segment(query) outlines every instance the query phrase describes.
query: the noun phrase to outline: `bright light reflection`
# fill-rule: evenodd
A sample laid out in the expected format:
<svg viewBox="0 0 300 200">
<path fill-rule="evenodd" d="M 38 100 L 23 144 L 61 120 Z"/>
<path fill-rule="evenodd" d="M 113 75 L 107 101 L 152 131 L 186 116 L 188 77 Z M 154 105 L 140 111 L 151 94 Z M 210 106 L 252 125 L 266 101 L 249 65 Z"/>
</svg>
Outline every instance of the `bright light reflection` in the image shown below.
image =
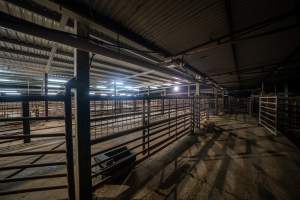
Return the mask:
<svg viewBox="0 0 300 200">
<path fill-rule="evenodd" d="M 108 87 L 104 86 L 96 86 L 96 88 L 101 89 L 106 89 Z"/>
<path fill-rule="evenodd" d="M 58 85 L 48 85 L 48 87 L 55 88 L 60 88 L 62 86 Z"/>
<path fill-rule="evenodd" d="M 8 95 L 20 95 L 22 93 L 16 92 L 11 92 L 7 93 L 4 94 Z"/>
<path fill-rule="evenodd" d="M 51 82 L 65 83 L 67 82 L 67 80 L 59 79 L 49 78 L 48 81 Z"/>
<path fill-rule="evenodd" d="M 123 85 L 123 83 L 121 82 L 117 82 L 119 81 L 115 82 L 113 80 L 112 84 L 116 83 L 116 85 Z"/>
<path fill-rule="evenodd" d="M 124 86 L 125 89 L 129 89 L 130 90 L 134 88 L 131 86 Z"/>
<path fill-rule="evenodd" d="M 0 82 L 9 82 L 14 81 L 9 79 L 4 79 L 0 78 Z"/>
<path fill-rule="evenodd" d="M 175 92 L 179 91 L 179 87 L 177 86 L 175 86 L 174 89 Z"/>
<path fill-rule="evenodd" d="M 57 95 L 57 93 L 55 92 L 48 92 L 48 95 Z"/>
<path fill-rule="evenodd" d="M 0 91 L 0 93 L 18 93 L 18 91 L 14 90 L 4 90 Z"/>
</svg>

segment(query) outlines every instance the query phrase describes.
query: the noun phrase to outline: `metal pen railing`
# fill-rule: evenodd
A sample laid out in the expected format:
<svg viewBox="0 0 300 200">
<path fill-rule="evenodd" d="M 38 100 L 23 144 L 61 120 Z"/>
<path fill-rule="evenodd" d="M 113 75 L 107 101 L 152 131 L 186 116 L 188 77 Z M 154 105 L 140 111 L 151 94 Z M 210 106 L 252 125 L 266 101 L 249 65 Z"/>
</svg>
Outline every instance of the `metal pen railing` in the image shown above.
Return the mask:
<svg viewBox="0 0 300 200">
<path fill-rule="evenodd" d="M 58 112 L 57 108 L 55 112 L 49 112 L 49 117 L 41 113 L 37 114 L 37 105 L 46 100 L 54 105 L 59 105 L 63 106 L 65 97 L 61 96 L 50 97 L 44 96 L 19 96 L 17 97 L 0 97 L 1 113 L 5 113 L 5 115 L 1 115 L 0 120 L 1 133 L 0 138 L 0 196 L 11 195 L 21 195 L 25 193 L 40 192 L 59 190 L 65 191 L 68 187 L 66 179 L 67 175 L 66 168 L 67 162 L 66 157 L 65 138 L 65 134 L 64 130 L 60 131 L 53 129 L 47 129 L 45 124 L 64 120 L 64 112 Z M 47 173 L 49 167 L 61 169 L 54 173 Z M 42 185 L 37 183 L 43 180 L 48 180 Z M 33 183 L 28 187 L 25 183 L 29 181 Z M 62 179 L 61 183 L 56 183 L 57 179 Z M 67 192 L 62 192 L 66 197 Z M 57 159 L 48 159 L 54 157 Z"/>
</svg>

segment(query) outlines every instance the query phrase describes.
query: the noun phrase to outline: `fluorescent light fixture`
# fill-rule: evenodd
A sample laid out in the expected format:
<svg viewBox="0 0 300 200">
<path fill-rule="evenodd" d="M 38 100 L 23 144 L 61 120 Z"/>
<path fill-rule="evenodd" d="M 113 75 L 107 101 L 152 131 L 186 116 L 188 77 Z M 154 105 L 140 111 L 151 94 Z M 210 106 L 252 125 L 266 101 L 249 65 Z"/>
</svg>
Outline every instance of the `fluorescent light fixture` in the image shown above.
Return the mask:
<svg viewBox="0 0 300 200">
<path fill-rule="evenodd" d="M 179 82 L 173 82 L 176 84 L 182 84 Z"/>
<path fill-rule="evenodd" d="M 18 91 L 14 90 L 4 90 L 0 91 L 0 93 L 18 93 Z"/>
<path fill-rule="evenodd" d="M 134 88 L 131 86 L 124 86 L 125 89 L 129 89 L 130 90 Z"/>
<path fill-rule="evenodd" d="M 171 86 L 173 84 L 167 83 L 162 84 L 165 86 Z"/>
<path fill-rule="evenodd" d="M 15 80 L 5 79 L 0 78 L 0 82 L 11 82 Z"/>
<path fill-rule="evenodd" d="M 95 92 L 89 92 L 90 95 L 95 95 Z"/>
<path fill-rule="evenodd" d="M 157 89 L 159 87 L 155 86 L 150 86 L 151 89 Z"/>
<path fill-rule="evenodd" d="M 62 86 L 58 85 L 49 85 L 48 83 L 48 87 L 55 88 L 60 88 Z"/>
<path fill-rule="evenodd" d="M 107 94 L 100 94 L 100 96 L 107 96 Z"/>
<path fill-rule="evenodd" d="M 101 89 L 106 89 L 108 87 L 104 86 L 101 85 L 102 86 L 98 85 L 100 86 L 96 86 L 96 88 Z"/>
<path fill-rule="evenodd" d="M 116 81 L 115 83 L 113 80 L 112 84 L 116 83 L 116 85 L 123 85 L 123 83 L 121 82 Z"/>
<path fill-rule="evenodd" d="M 16 92 L 7 92 L 4 94 L 9 95 L 20 95 L 22 93 Z"/>
<path fill-rule="evenodd" d="M 125 93 L 121 93 L 118 95 L 122 96 L 126 96 L 126 94 Z"/>
<path fill-rule="evenodd" d="M 173 64 L 170 64 L 165 67 L 170 68 L 175 68 L 177 66 Z"/>
<path fill-rule="evenodd" d="M 68 80 L 59 79 L 49 78 L 48 81 L 51 82 L 64 83 L 68 82 L 66 81 Z"/>
<path fill-rule="evenodd" d="M 174 86 L 174 88 L 173 88 L 175 92 L 178 92 L 179 91 L 179 87 L 178 86 Z"/>
<path fill-rule="evenodd" d="M 57 95 L 59 93 L 55 92 L 48 92 L 48 95 Z"/>
</svg>

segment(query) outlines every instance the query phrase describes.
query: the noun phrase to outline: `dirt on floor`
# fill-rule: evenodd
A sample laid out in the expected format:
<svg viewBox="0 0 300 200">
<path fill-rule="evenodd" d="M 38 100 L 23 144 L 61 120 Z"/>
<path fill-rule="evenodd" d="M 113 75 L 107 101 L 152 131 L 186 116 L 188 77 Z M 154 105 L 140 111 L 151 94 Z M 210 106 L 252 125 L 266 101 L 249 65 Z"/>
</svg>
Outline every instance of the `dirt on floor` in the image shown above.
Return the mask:
<svg viewBox="0 0 300 200">
<path fill-rule="evenodd" d="M 264 128 L 257 126 L 256 120 L 248 116 L 238 115 L 229 115 L 231 116 L 213 117 L 208 120 L 214 123 L 217 128 L 209 133 L 201 133 L 186 137 L 138 166 L 126 179 L 123 184 L 130 187 L 126 192 L 125 199 L 153 199 L 157 200 L 164 199 L 214 199 L 218 200 L 223 199 L 241 200 L 252 199 L 296 200 L 300 199 L 300 151 L 283 135 L 274 136 L 267 132 Z"/>
</svg>

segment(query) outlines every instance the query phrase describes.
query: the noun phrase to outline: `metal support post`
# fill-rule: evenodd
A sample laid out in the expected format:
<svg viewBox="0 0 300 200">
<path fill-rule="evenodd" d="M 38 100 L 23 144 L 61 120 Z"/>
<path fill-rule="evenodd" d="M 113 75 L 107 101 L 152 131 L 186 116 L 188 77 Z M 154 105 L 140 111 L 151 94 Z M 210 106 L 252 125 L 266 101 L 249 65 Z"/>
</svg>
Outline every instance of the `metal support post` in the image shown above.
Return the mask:
<svg viewBox="0 0 300 200">
<path fill-rule="evenodd" d="M 289 93 L 288 88 L 288 84 L 286 83 L 284 83 L 284 99 L 285 97 L 284 104 L 284 116 L 286 123 L 287 121 L 289 125 L 290 124 L 289 121 L 290 121 L 289 118 L 289 102 L 288 98 L 289 94 L 287 93 Z"/>
<path fill-rule="evenodd" d="M 24 100 L 23 102 L 22 100 L 22 117 L 25 118 L 24 120 L 23 118 L 23 133 L 25 137 L 24 138 L 24 143 L 29 143 L 31 140 L 29 136 L 30 136 L 30 123 L 29 119 L 26 119 L 27 118 L 29 117 L 29 102 L 28 100 Z"/>
<path fill-rule="evenodd" d="M 146 126 L 145 111 L 146 113 L 145 106 L 145 99 L 143 99 L 143 103 L 142 107 L 143 105 L 142 109 L 143 109 L 142 115 L 142 119 L 143 133 L 143 141 L 142 139 L 143 147 L 143 154 L 147 153 L 146 152 L 145 150 L 146 148 L 145 144 L 146 140 L 146 131 L 145 126 Z"/>
<path fill-rule="evenodd" d="M 48 102 L 47 98 L 48 94 L 48 73 L 45 73 L 44 76 L 44 94 L 46 98 L 45 101 L 45 117 L 48 117 Z"/>
<path fill-rule="evenodd" d="M 264 94 L 264 82 L 262 80 L 261 87 L 261 96 L 265 95 Z"/>
<path fill-rule="evenodd" d="M 162 106 L 161 111 L 162 109 L 162 114 L 164 114 L 165 108 L 165 101 L 166 93 L 166 89 L 164 89 L 163 92 L 162 102 Z"/>
<path fill-rule="evenodd" d="M 194 123 L 193 121 L 194 125 L 194 133 L 198 131 L 199 131 L 200 127 L 200 83 L 197 82 L 196 84 L 196 88 L 194 100 Z"/>
<path fill-rule="evenodd" d="M 151 102 L 149 97 L 148 96 L 147 103 L 147 154 L 149 157 L 150 153 L 150 124 L 151 112 L 150 108 L 151 110 Z"/>
<path fill-rule="evenodd" d="M 75 174 L 76 200 L 92 200 L 92 190 L 91 167 L 91 163 L 90 122 L 90 112 L 89 89 L 89 83 L 90 79 L 89 75 L 90 71 L 89 56 L 89 52 L 83 51 L 79 49 L 75 49 L 75 53 L 74 57 L 75 63 L 76 90 L 75 95 L 75 105 L 76 113 L 75 117 L 76 123 L 76 146 L 76 152 L 75 156 L 76 160 L 75 169 Z M 77 21 L 77 34 L 83 37 L 88 37 L 88 27 L 84 25 Z"/>
<path fill-rule="evenodd" d="M 176 125 L 176 130 L 175 135 L 176 133 L 176 138 L 177 140 L 178 130 L 178 118 L 177 120 L 178 112 L 177 114 L 178 110 L 178 106 L 177 97 L 175 100 L 175 116 L 176 122 L 174 123 L 176 123 L 175 127 Z"/>
<path fill-rule="evenodd" d="M 216 94 L 215 103 L 216 101 L 215 106 L 215 114 L 218 115 L 219 111 L 219 109 L 218 102 L 219 104 L 218 99 L 218 89 L 216 89 Z"/>
<path fill-rule="evenodd" d="M 115 79 L 113 83 L 114 85 L 114 98 L 115 96 L 114 101 L 114 113 L 116 113 L 117 107 L 117 99 L 116 101 L 117 94 L 117 90 L 116 83 Z"/>
<path fill-rule="evenodd" d="M 74 200 L 75 198 L 75 192 L 74 173 L 74 169 L 73 150 L 73 146 L 72 127 L 72 101 L 71 90 L 70 86 L 67 85 L 65 93 L 65 99 L 64 103 L 65 109 L 65 133 L 67 157 L 67 168 L 68 188 L 68 196 L 70 200 Z"/>
<path fill-rule="evenodd" d="M 170 137 L 171 131 L 171 125 L 170 127 L 171 124 L 170 119 L 171 115 L 170 117 L 171 113 L 171 99 L 169 99 L 168 104 L 168 134 Z"/>
</svg>

